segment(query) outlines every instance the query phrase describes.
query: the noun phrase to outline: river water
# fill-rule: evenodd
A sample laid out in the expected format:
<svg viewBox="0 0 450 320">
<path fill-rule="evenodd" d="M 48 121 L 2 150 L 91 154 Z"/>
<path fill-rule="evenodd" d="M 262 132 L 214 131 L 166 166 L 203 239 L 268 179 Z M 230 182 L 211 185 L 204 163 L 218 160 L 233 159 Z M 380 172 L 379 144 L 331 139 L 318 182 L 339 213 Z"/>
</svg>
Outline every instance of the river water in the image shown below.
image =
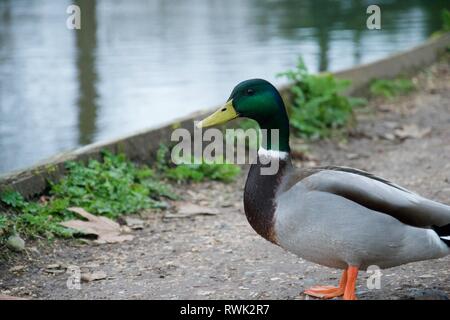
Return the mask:
<svg viewBox="0 0 450 320">
<path fill-rule="evenodd" d="M 281 85 L 284 80 L 275 77 L 276 73 L 293 67 L 299 55 L 303 56 L 311 71 L 326 70 L 332 71 L 375 60 L 397 51 L 404 50 L 419 44 L 440 27 L 440 10 L 449 6 L 449 1 L 376 1 L 381 8 L 381 30 L 368 30 L 366 26 L 366 9 L 371 1 L 283 0 L 135 0 L 131 1 L 85 0 L 74 1 L 56 0 L 0 0 L 0 173 L 23 168 L 54 154 L 86 144 L 116 137 L 173 120 L 197 110 L 211 107 L 224 101 L 235 84 L 249 78 L 263 78 Z M 66 27 L 67 7 L 76 3 L 81 9 L 81 30 L 70 30 Z"/>
</svg>

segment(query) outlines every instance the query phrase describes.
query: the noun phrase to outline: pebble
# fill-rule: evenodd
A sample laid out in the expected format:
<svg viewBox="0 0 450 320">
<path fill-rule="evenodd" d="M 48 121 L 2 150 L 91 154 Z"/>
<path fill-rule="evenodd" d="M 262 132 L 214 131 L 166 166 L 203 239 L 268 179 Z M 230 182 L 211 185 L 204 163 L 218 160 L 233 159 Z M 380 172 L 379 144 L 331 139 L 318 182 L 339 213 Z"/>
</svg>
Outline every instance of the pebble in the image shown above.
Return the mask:
<svg viewBox="0 0 450 320">
<path fill-rule="evenodd" d="M 17 252 L 21 252 L 25 250 L 25 242 L 21 237 L 16 234 L 12 235 L 7 239 L 7 244 L 8 248 Z"/>
</svg>

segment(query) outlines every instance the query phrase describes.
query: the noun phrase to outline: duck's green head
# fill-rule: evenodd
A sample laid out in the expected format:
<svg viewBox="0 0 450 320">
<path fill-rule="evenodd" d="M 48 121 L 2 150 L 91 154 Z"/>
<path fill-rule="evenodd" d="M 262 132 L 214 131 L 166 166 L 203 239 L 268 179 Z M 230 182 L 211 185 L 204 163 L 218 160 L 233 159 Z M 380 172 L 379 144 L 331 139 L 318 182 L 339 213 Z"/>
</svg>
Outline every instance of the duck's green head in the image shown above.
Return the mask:
<svg viewBox="0 0 450 320">
<path fill-rule="evenodd" d="M 239 83 L 233 90 L 227 102 L 215 112 L 197 124 L 197 127 L 204 128 L 225 123 L 233 119 L 240 117 L 245 117 L 257 121 L 260 127 L 268 130 L 275 129 L 279 129 L 280 140 L 278 149 L 285 151 L 289 151 L 289 123 L 285 107 L 282 99 L 278 91 L 272 84 L 265 80 L 261 79 L 251 79 Z M 268 150 L 271 147 L 269 140 Z"/>
</svg>

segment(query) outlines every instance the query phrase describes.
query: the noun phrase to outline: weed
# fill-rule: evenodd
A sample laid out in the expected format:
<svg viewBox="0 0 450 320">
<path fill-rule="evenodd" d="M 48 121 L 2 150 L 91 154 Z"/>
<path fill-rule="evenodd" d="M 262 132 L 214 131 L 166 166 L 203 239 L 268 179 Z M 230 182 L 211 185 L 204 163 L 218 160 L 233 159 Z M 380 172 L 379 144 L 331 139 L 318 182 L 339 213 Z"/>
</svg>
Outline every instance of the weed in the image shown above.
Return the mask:
<svg viewBox="0 0 450 320">
<path fill-rule="evenodd" d="M 220 163 L 224 161 L 219 161 L 216 163 L 206 163 L 203 161 L 197 161 L 201 163 L 195 164 L 193 160 L 191 164 L 181 164 L 173 166 L 169 163 L 167 155 L 169 151 L 168 147 L 164 145 L 161 145 L 157 153 L 157 157 L 156 166 L 162 174 L 171 180 L 178 182 L 186 182 L 191 181 L 198 182 L 206 180 L 215 180 L 225 182 L 232 182 L 240 172 L 240 168 L 234 164 Z"/>
<path fill-rule="evenodd" d="M 161 205 L 158 201 L 159 196 L 167 196 L 167 190 L 164 189 L 162 195 L 156 187 L 150 189 L 147 181 L 152 179 L 154 175 L 153 171 L 146 166 L 138 167 L 134 164 L 128 161 L 123 154 L 117 155 L 113 155 L 106 152 L 102 163 L 93 159 L 86 165 L 76 162 L 70 162 L 66 165 L 70 173 L 57 183 L 52 185 L 51 194 L 56 198 L 64 199 L 70 203 L 70 205 L 82 207 L 93 214 L 105 215 L 111 217 L 116 217 L 122 214 L 135 212 L 144 208 L 157 207 Z"/>
<path fill-rule="evenodd" d="M 441 12 L 441 20 L 442 22 L 441 29 L 436 31 L 431 34 L 431 38 L 434 38 L 439 37 L 448 32 L 450 32 L 450 11 L 446 9 L 443 9 Z"/>
<path fill-rule="evenodd" d="M 103 161 L 91 160 L 86 164 L 79 162 L 68 162 L 66 166 L 68 171 L 67 175 L 58 182 L 50 184 L 50 190 L 48 199 L 40 202 L 27 201 L 17 192 L 10 190 L 1 193 L 0 202 L 8 206 L 10 213 L 1 215 L 0 222 L 1 229 L 7 228 L 5 235 L 14 232 L 33 238 L 40 236 L 51 239 L 55 236 L 68 237 L 72 236 L 72 231 L 59 225 L 59 222 L 75 217 L 67 208 L 74 206 L 82 207 L 93 214 L 102 215 L 114 218 L 122 214 L 134 213 L 142 209 L 164 207 L 165 203 L 159 200 L 163 197 L 175 199 L 175 195 L 168 186 L 157 181 L 154 177 L 154 172 L 146 166 L 139 167 L 127 160 L 124 155 L 114 155 L 108 152 L 104 152 Z"/>
<path fill-rule="evenodd" d="M 37 202 L 25 200 L 20 193 L 12 190 L 6 190 L 0 194 L 0 204 L 5 205 L 8 213 L 0 213 L 0 243 L 4 241 L 9 234 L 17 233 L 27 238 L 42 237 L 48 239 L 56 237 L 73 237 L 73 230 L 61 226 L 59 222 L 75 218 L 74 214 L 66 209 L 73 206 L 81 207 L 94 214 L 115 218 L 121 215 L 132 213 L 148 208 L 159 208 L 167 206 L 160 198 L 178 199 L 169 186 L 159 180 L 166 177 L 179 182 L 184 181 L 202 181 L 206 179 L 225 181 L 231 181 L 240 171 L 239 167 L 232 165 L 211 164 L 168 166 L 167 153 L 169 149 L 163 144 L 157 152 L 156 172 L 146 166 L 138 166 L 126 159 L 123 154 L 115 155 L 104 151 L 102 161 L 91 160 L 86 164 L 79 162 L 66 162 L 67 175 L 56 183 L 50 183 L 50 190 L 48 195 Z"/>
<path fill-rule="evenodd" d="M 370 91 L 372 95 L 377 96 L 381 96 L 386 98 L 391 99 L 399 95 L 406 94 L 414 90 L 415 86 L 411 80 L 402 78 L 397 78 L 399 79 L 394 79 L 390 80 L 386 79 L 378 79 L 373 81 L 370 86 Z"/>
<path fill-rule="evenodd" d="M 11 190 L 8 190 L 0 194 L 0 201 L 9 206 L 15 208 L 19 208 L 23 207 L 25 203 L 24 199 L 20 193 L 15 192 Z"/>
<path fill-rule="evenodd" d="M 443 9 L 441 13 L 442 25 L 442 26 L 441 30 L 444 32 L 450 32 L 450 11 L 446 9 Z"/>
<path fill-rule="evenodd" d="M 300 136 L 306 138 L 321 138 L 329 136 L 333 129 L 337 129 L 348 125 L 353 115 L 353 110 L 355 106 L 366 104 L 366 99 L 347 97 L 341 93 L 350 85 L 350 81 L 338 79 L 331 74 L 327 73 L 315 75 L 309 73 L 301 57 L 300 56 L 296 69 L 287 71 L 279 74 L 278 76 L 283 76 L 294 83 L 290 89 L 293 96 L 293 101 L 288 110 L 290 114 L 290 124 L 295 129 L 295 133 Z"/>
<path fill-rule="evenodd" d="M 8 227 L 9 221 L 9 220 L 6 215 L 7 214 L 1 213 L 0 214 L 0 238 L 5 233 Z"/>
</svg>

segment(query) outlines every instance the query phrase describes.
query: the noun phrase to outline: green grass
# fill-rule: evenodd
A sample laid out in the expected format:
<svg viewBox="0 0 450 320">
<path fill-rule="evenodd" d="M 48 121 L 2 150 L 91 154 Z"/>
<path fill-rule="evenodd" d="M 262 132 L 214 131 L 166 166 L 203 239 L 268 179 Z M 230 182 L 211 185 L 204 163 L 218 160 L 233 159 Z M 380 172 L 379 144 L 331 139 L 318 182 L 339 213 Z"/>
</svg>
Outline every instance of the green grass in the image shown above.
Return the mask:
<svg viewBox="0 0 450 320">
<path fill-rule="evenodd" d="M 102 161 L 91 160 L 86 164 L 79 162 L 70 162 L 66 164 L 67 174 L 56 183 L 50 183 L 50 190 L 45 198 L 40 201 L 26 201 L 19 192 L 8 190 L 0 193 L 0 244 L 5 242 L 9 235 L 18 234 L 25 238 L 37 238 L 52 239 L 56 237 L 73 237 L 73 230 L 60 226 L 59 222 L 77 217 L 67 209 L 71 207 L 81 207 L 93 214 L 116 218 L 121 215 L 134 213 L 146 208 L 166 208 L 165 198 L 174 199 L 178 198 L 168 183 L 160 182 L 169 179 L 179 182 L 202 181 L 209 179 L 228 182 L 234 179 L 240 171 L 239 167 L 233 165 L 209 164 L 169 166 L 166 157 L 168 151 L 167 147 L 161 147 L 157 156 L 158 160 L 154 169 L 144 166 L 139 166 L 129 161 L 123 154 L 116 155 L 104 151 Z"/>
<path fill-rule="evenodd" d="M 58 225 L 58 222 L 63 220 L 63 213 L 54 214 L 61 202 L 60 200 L 41 205 L 37 202 L 28 202 L 17 192 L 11 190 L 3 192 L 0 196 L 0 202 L 10 207 L 7 213 L 0 213 L 0 226 L 1 231 L 0 243 L 4 241 L 10 234 L 18 233 L 26 237 L 34 238 L 39 237 L 51 239 L 55 236 L 67 237 L 72 235 L 72 231 Z M 63 207 L 62 211 L 67 207 Z"/>
<path fill-rule="evenodd" d="M 7 230 L 9 226 L 9 220 L 6 215 L 7 214 L 1 213 L 0 214 L 0 237 L 2 237 Z"/>
<path fill-rule="evenodd" d="M 169 149 L 166 145 L 161 145 L 158 151 L 157 156 L 156 167 L 169 179 L 179 183 L 192 181 L 195 182 L 199 182 L 207 180 L 213 180 L 225 182 L 232 182 L 240 172 L 240 167 L 234 164 L 220 163 L 206 163 L 202 161 L 198 164 L 181 164 L 172 166 L 168 159 Z"/>
<path fill-rule="evenodd" d="M 309 73 L 301 57 L 300 57 L 296 68 L 279 74 L 278 76 L 286 77 L 290 81 L 294 83 L 290 90 L 293 97 L 293 102 L 287 107 L 290 114 L 290 125 L 294 128 L 297 135 L 306 138 L 322 138 L 330 136 L 333 130 L 345 127 L 349 124 L 353 116 L 353 109 L 357 106 L 365 104 L 367 100 L 360 98 L 356 98 L 344 96 L 343 93 L 350 85 L 350 81 L 335 78 L 332 74 L 327 73 L 315 75 Z"/>
<path fill-rule="evenodd" d="M 126 159 L 124 155 L 114 155 L 105 151 L 103 161 L 91 160 L 86 164 L 79 162 L 67 162 L 67 175 L 58 182 L 50 184 L 49 198 L 45 201 L 27 201 L 17 192 L 11 190 L 0 193 L 0 203 L 8 208 L 8 213 L 1 213 L 0 226 L 7 229 L 3 237 L 13 233 L 18 233 L 29 238 L 41 237 L 50 239 L 56 236 L 63 237 L 68 237 L 72 235 L 72 231 L 59 225 L 59 222 L 75 217 L 67 208 L 74 206 L 82 207 L 93 214 L 115 218 L 123 214 L 133 213 L 146 208 L 157 208 L 166 206 L 162 198 L 176 199 L 175 194 L 171 191 L 169 186 L 159 182 L 156 178 L 154 172 L 146 166 L 139 167 Z"/>
<path fill-rule="evenodd" d="M 51 195 L 58 199 L 62 199 L 71 205 L 81 207 L 94 214 L 103 215 L 113 218 L 125 213 L 131 213 L 136 212 L 142 209 L 160 207 L 163 205 L 159 200 L 162 196 L 167 197 L 172 197 L 168 191 L 168 186 L 156 183 L 154 171 L 146 166 L 139 167 L 127 160 L 123 154 L 117 155 L 106 153 L 102 162 L 91 160 L 87 165 L 77 162 L 71 162 L 66 165 L 70 173 L 57 183 L 51 185 Z"/>
<path fill-rule="evenodd" d="M 370 91 L 373 96 L 380 96 L 389 99 L 391 99 L 397 96 L 406 94 L 414 90 L 415 86 L 411 80 L 403 78 L 398 78 L 396 79 L 378 79 L 373 81 L 370 86 Z"/>
<path fill-rule="evenodd" d="M 446 9 L 443 9 L 441 13 L 442 24 L 442 28 L 441 28 L 443 32 L 450 32 L 450 11 Z"/>
</svg>

